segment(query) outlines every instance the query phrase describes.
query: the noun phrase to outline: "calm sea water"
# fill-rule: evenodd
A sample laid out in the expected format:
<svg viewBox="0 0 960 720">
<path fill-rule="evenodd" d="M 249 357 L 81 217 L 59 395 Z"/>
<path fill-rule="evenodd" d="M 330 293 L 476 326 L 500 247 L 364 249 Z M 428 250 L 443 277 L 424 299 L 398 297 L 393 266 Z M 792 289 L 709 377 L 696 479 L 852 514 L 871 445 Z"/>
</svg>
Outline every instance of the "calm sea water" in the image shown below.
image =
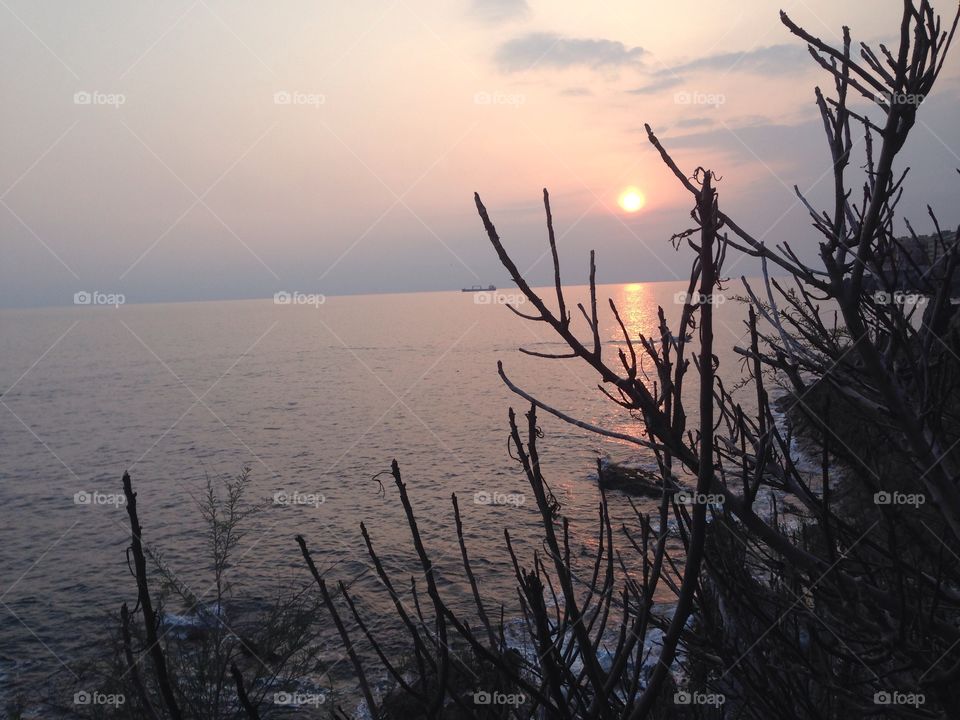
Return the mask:
<svg viewBox="0 0 960 720">
<path fill-rule="evenodd" d="M 392 483 L 381 496 L 372 477 L 398 459 L 424 534 L 452 598 L 469 591 L 461 576 L 449 495 L 459 494 L 470 551 L 485 594 L 509 603 L 516 597 L 515 581 L 504 562 L 503 531 L 507 527 L 526 558 L 541 546 L 537 520 L 530 504 L 494 506 L 474 503 L 476 493 L 526 493 L 525 478 L 507 453 L 507 408 L 527 409 L 496 376 L 497 359 L 516 382 L 568 413 L 611 427 L 640 433 L 639 425 L 598 393 L 595 376 L 578 362 L 535 359 L 516 352 L 519 345 L 544 352 L 563 350 L 543 324 L 524 322 L 498 303 L 478 304 L 474 296 L 457 292 L 327 298 L 322 305 L 277 305 L 271 300 L 0 311 L 0 389 L 5 389 L 0 425 L 4 448 L 0 474 L 0 688 L 5 696 L 33 678 L 70 674 L 101 640 L 121 602 L 135 603 L 136 589 L 124 559 L 130 531 L 123 507 L 77 501 L 77 493 L 120 493 L 122 472 L 132 472 L 146 542 L 162 551 L 171 571 L 198 596 L 209 598 L 213 588 L 196 501 L 208 476 L 216 478 L 252 469 L 251 497 L 266 504 L 251 520 L 230 575 L 236 595 L 262 599 L 309 582 L 294 537 L 303 534 L 332 579 L 354 580 L 355 593 L 367 597 L 377 590 L 362 544 L 358 524 L 364 520 L 387 565 L 402 578 L 414 571 L 407 527 Z M 587 555 L 594 546 L 593 525 L 598 497 L 594 469 L 598 455 L 644 459 L 634 448 L 586 434 L 551 417 L 542 417 L 541 453 L 548 480 L 573 523 L 574 548 Z M 601 286 L 600 300 L 613 297 L 632 333 L 654 331 L 658 304 L 676 319 L 678 282 Z M 742 306 L 731 301 L 717 307 L 721 370 L 735 375 L 738 362 L 728 349 L 744 334 Z M 276 505 L 272 498 L 279 491 L 321 494 L 325 502 L 315 505 Z M 382 602 L 364 603 L 388 642 L 394 627 Z M 614 318 L 602 312 L 605 338 L 617 337 Z M 570 288 L 570 303 L 587 300 L 587 288 Z M 330 642 L 329 662 L 340 656 L 339 644 Z"/>
</svg>

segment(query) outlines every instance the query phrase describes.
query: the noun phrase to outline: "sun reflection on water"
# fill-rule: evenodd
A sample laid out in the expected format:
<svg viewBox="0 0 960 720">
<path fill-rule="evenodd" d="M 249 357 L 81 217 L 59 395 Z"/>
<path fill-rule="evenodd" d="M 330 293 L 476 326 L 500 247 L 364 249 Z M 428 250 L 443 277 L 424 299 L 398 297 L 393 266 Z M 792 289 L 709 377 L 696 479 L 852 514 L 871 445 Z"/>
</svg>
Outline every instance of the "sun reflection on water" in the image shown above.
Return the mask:
<svg viewBox="0 0 960 720">
<path fill-rule="evenodd" d="M 655 331 L 657 326 L 657 301 L 650 283 L 630 283 L 621 286 L 619 297 L 613 298 L 621 317 L 630 335 L 631 339 L 635 341 L 640 334 L 649 335 Z M 612 339 L 623 341 L 619 328 L 615 326 L 613 330 Z"/>
</svg>

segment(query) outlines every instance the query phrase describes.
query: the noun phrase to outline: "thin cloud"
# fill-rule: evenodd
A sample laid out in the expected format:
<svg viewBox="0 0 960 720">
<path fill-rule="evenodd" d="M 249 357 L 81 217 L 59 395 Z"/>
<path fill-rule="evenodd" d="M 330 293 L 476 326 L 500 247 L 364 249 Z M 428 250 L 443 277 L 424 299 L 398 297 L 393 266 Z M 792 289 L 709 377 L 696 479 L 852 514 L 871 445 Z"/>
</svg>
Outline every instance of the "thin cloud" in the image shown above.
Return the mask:
<svg viewBox="0 0 960 720">
<path fill-rule="evenodd" d="M 734 72 L 747 73 L 768 76 L 777 76 L 805 71 L 810 67 L 808 54 L 805 46 L 798 44 L 782 44 L 758 48 L 742 52 L 716 53 L 692 60 L 665 70 L 658 71 L 657 75 L 679 75 L 684 73 L 705 70 L 717 71 L 723 73 Z"/>
<path fill-rule="evenodd" d="M 653 94 L 676 86 L 684 82 L 683 78 L 673 75 L 668 75 L 652 81 L 644 86 L 632 89 L 626 92 L 637 95 L 644 95 Z"/>
<path fill-rule="evenodd" d="M 559 95 L 566 97 L 580 97 L 591 96 L 594 94 L 590 89 L 583 87 L 569 87 L 571 88 L 566 88 L 560 91 Z"/>
<path fill-rule="evenodd" d="M 708 126 L 714 124 L 714 119 L 703 117 L 694 117 L 692 118 L 685 118 L 680 120 L 675 123 L 676 127 L 681 128 L 690 128 Z"/>
<path fill-rule="evenodd" d="M 639 47 L 629 47 L 620 42 L 606 39 L 570 38 L 551 33 L 532 33 L 504 42 L 496 51 L 495 62 L 502 72 L 520 72 L 534 67 L 560 69 L 575 67 L 585 67 L 593 69 L 612 68 L 639 65 L 644 50 Z"/>
<path fill-rule="evenodd" d="M 471 13 L 485 22 L 497 23 L 525 17 L 531 12 L 527 0 L 473 0 L 471 4 Z"/>
<path fill-rule="evenodd" d="M 686 82 L 689 75 L 707 71 L 720 74 L 741 73 L 772 77 L 777 77 L 802 72 L 809 68 L 808 55 L 804 46 L 793 44 L 782 44 L 766 47 L 757 48 L 742 52 L 715 53 L 688 61 L 669 68 L 663 68 L 653 73 L 653 78 L 645 85 L 629 90 L 629 94 L 642 95 L 649 95 L 678 86 Z"/>
<path fill-rule="evenodd" d="M 822 126 L 815 122 L 808 122 L 797 124 L 780 124 L 767 118 L 751 117 L 727 127 L 717 127 L 683 135 L 672 136 L 667 134 L 665 139 L 671 149 L 706 149 L 739 157 L 746 161 L 759 157 L 772 164 L 782 163 L 789 164 L 795 161 L 794 153 L 806 157 L 809 152 L 819 161 L 821 156 L 815 150 L 822 142 Z"/>
</svg>

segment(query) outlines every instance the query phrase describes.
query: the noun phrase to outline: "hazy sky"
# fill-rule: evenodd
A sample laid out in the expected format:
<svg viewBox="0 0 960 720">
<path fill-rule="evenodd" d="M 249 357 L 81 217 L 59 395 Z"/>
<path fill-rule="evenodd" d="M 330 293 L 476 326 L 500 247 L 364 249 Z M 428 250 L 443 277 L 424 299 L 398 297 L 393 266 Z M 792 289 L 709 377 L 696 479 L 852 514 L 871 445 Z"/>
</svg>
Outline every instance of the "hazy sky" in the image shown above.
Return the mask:
<svg viewBox="0 0 960 720">
<path fill-rule="evenodd" d="M 599 277 L 604 282 L 673 279 L 687 274 L 691 254 L 671 250 L 669 233 L 685 228 L 691 203 L 645 140 L 643 122 L 651 124 L 687 171 L 704 164 L 721 173 L 720 203 L 757 235 L 813 252 L 817 241 L 790 189 L 794 182 L 818 199 L 829 193 L 828 156 L 813 98 L 813 85 L 830 83 L 778 20 L 778 5 L 762 0 L 589 2 L 501 0 L 397 0 L 362 2 L 195 0 L 68 2 L 64 0 L 2 0 L 0 32 L 4 58 L 0 179 L 0 240 L 3 254 L 0 306 L 69 304 L 76 291 L 124 292 L 129 302 L 269 296 L 279 290 L 326 293 L 448 289 L 479 283 L 508 284 L 473 208 L 472 192 L 480 191 L 503 238 L 538 283 L 549 279 L 540 188 L 550 188 L 566 280 L 585 280 L 588 250 L 598 249 Z M 924 204 L 932 203 L 947 226 L 960 220 L 956 201 L 960 125 L 956 116 L 960 56 L 952 56 L 903 156 L 914 168 L 902 210 L 920 231 L 929 230 Z M 851 25 L 855 40 L 893 41 L 902 4 L 896 1 L 783 0 L 782 8 L 814 33 L 835 42 L 843 24 Z M 628 216 L 616 204 L 625 186 L 639 187 L 648 200 L 644 210 Z M 751 263 L 739 262 L 732 273 L 751 272 Z"/>
</svg>

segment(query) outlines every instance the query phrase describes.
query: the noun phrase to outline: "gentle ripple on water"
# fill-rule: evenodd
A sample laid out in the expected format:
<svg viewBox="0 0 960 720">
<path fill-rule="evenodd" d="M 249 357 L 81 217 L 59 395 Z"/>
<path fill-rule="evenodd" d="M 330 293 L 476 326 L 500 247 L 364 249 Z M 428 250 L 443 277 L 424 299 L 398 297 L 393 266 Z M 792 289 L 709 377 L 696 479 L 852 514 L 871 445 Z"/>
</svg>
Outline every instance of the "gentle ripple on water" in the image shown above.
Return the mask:
<svg viewBox="0 0 960 720">
<path fill-rule="evenodd" d="M 271 300 L 2 311 L 1 387 L 6 388 L 0 422 L 5 448 L 0 475 L 0 648 L 0 688 L 7 694 L 20 682 L 67 669 L 89 652 L 122 602 L 135 603 L 136 590 L 124 560 L 130 532 L 123 508 L 75 504 L 77 491 L 118 493 L 124 469 L 133 475 L 146 541 L 162 550 L 171 570 L 199 595 L 210 590 L 202 521 L 194 502 L 208 476 L 232 475 L 249 465 L 254 495 L 269 504 L 251 522 L 233 577 L 238 592 L 254 598 L 308 582 L 293 536 L 305 535 L 321 567 L 340 561 L 331 577 L 359 577 L 353 589 L 362 597 L 377 589 L 360 542 L 359 523 L 364 520 L 387 565 L 408 574 L 414 566 L 404 517 L 390 482 L 383 497 L 371 478 L 397 457 L 422 524 L 421 530 L 453 595 L 467 601 L 450 505 L 452 491 L 460 498 L 469 549 L 486 595 L 510 603 L 517 593 L 503 554 L 503 528 L 507 528 L 524 554 L 540 546 L 537 518 L 531 505 L 493 507 L 473 503 L 476 492 L 524 493 L 526 479 L 507 455 L 507 407 L 526 408 L 496 377 L 497 359 L 515 381 L 569 413 L 635 433 L 640 429 L 599 394 L 594 376 L 578 362 L 536 360 L 515 352 L 518 345 L 560 348 L 541 323 L 525 323 L 497 304 L 476 304 L 468 293 L 330 297 L 321 307 L 275 305 Z M 638 457 L 634 448 L 600 439 L 543 416 L 541 450 L 548 480 L 573 522 L 575 547 L 589 551 L 598 495 L 592 476 L 597 454 Z M 601 298 L 614 297 L 631 332 L 652 332 L 659 303 L 675 318 L 677 282 L 600 287 Z M 742 308 L 733 302 L 718 307 L 718 343 L 726 348 L 743 335 Z M 275 506 L 268 501 L 282 489 L 323 494 L 325 502 L 317 507 Z M 387 605 L 372 597 L 364 602 L 390 628 Z M 586 300 L 586 288 L 571 288 L 569 305 Z M 605 313 L 605 336 L 616 338 L 614 319 Z M 736 367 L 733 355 L 720 354 L 722 367 Z"/>
</svg>

